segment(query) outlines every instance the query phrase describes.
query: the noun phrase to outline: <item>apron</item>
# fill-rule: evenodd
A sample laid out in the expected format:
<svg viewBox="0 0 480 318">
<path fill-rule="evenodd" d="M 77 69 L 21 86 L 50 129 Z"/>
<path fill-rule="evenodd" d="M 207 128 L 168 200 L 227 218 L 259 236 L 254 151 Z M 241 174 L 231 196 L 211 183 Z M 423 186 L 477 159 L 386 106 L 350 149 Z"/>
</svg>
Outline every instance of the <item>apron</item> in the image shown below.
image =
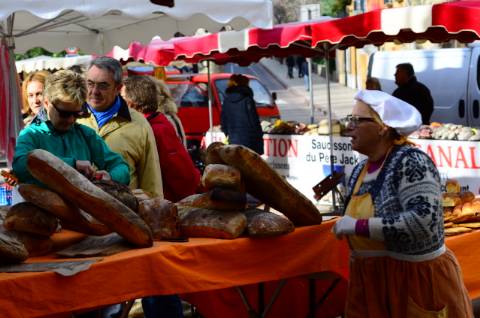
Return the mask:
<svg viewBox="0 0 480 318">
<path fill-rule="evenodd" d="M 350 264 L 350 275 L 345 313 L 347 318 L 436 318 L 459 317 L 473 317 L 471 303 L 464 285 L 459 265 L 451 251 L 448 250 L 440 256 L 428 261 L 416 262 L 395 259 L 387 256 L 374 256 L 370 257 L 358 256 L 352 256 Z M 367 165 L 365 165 L 356 183 L 350 200 L 346 209 L 345 214 L 357 219 L 373 218 L 375 209 L 371 195 L 367 193 L 359 195 L 357 193 L 367 172 Z M 386 250 L 384 242 L 372 240 L 368 238 L 349 234 L 347 238 L 352 251 L 372 251 L 372 254 Z"/>
</svg>

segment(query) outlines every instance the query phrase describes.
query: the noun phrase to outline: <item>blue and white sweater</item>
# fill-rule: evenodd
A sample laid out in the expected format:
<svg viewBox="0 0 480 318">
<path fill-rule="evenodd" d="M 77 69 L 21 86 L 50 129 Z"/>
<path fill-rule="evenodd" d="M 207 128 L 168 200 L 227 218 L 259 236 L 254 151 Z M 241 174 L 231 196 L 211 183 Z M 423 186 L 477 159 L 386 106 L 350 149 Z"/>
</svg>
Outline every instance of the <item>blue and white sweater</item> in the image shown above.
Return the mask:
<svg viewBox="0 0 480 318">
<path fill-rule="evenodd" d="M 418 149 L 410 146 L 395 146 L 390 153 L 376 179 L 362 184 L 358 192 L 359 195 L 369 192 L 375 207 L 374 217 L 369 219 L 370 239 L 385 241 L 387 251 L 395 253 L 415 256 L 434 253 L 444 247 L 443 212 L 441 201 L 441 192 L 440 177 L 437 169 L 432 161 L 425 153 Z M 347 188 L 347 205 L 360 174 L 367 161 L 365 159 L 355 167 L 349 180 Z"/>
</svg>

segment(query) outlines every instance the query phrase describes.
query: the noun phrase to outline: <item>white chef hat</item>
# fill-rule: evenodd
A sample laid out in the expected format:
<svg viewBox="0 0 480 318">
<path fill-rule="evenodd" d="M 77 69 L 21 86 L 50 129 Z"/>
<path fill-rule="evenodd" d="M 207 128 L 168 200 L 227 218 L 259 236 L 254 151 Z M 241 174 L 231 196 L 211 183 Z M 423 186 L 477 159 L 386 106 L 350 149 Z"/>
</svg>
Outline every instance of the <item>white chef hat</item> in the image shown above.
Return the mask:
<svg viewBox="0 0 480 318">
<path fill-rule="evenodd" d="M 372 90 L 360 90 L 354 97 L 354 99 L 359 100 L 367 104 L 377 113 L 384 124 L 395 129 L 400 135 L 407 136 L 419 128 L 422 123 L 421 115 L 415 107 L 389 94 L 382 91 Z"/>
</svg>

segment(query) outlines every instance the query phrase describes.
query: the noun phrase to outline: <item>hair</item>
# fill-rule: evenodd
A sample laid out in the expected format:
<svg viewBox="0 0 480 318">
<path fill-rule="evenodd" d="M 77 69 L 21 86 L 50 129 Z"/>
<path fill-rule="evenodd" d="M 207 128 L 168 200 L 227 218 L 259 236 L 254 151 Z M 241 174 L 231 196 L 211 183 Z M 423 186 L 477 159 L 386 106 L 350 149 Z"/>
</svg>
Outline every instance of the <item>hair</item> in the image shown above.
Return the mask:
<svg viewBox="0 0 480 318">
<path fill-rule="evenodd" d="M 137 110 L 143 113 L 152 112 L 157 111 L 158 103 L 157 91 L 157 87 L 155 83 L 151 77 L 147 76 L 133 75 L 135 76 L 130 76 L 124 79 L 124 86 L 126 98 L 133 103 L 132 107 Z"/>
<path fill-rule="evenodd" d="M 410 63 L 402 63 L 395 66 L 397 67 L 395 68 L 403 70 L 407 73 L 407 75 L 410 77 L 415 75 L 414 69 L 412 64 Z"/>
<path fill-rule="evenodd" d="M 163 80 L 161 80 L 154 77 L 150 78 L 153 80 L 156 86 L 157 90 L 158 107 L 157 110 L 158 111 L 165 114 L 176 114 L 178 111 L 177 106 L 174 99 L 171 94 L 170 90 Z"/>
<path fill-rule="evenodd" d="M 84 70 L 83 66 L 79 65 L 73 65 L 69 67 L 68 66 L 67 70 L 70 70 L 83 76 L 85 72 L 85 68 Z"/>
<path fill-rule="evenodd" d="M 109 71 L 113 76 L 115 84 L 121 84 L 122 82 L 122 67 L 119 61 L 109 57 L 102 56 L 97 58 L 92 61 L 89 67 L 90 70 L 93 66 L 95 66 L 101 69 Z"/>
<path fill-rule="evenodd" d="M 60 102 L 64 102 L 73 103 L 79 105 L 83 105 L 86 99 L 87 90 L 84 78 L 81 75 L 70 70 L 61 70 L 48 77 L 45 86 L 44 94 L 48 99 L 50 103 L 54 104 Z"/>
<path fill-rule="evenodd" d="M 22 113 L 29 115 L 32 113 L 28 101 L 28 97 L 27 88 L 29 83 L 37 81 L 44 85 L 44 91 L 45 89 L 45 85 L 47 77 L 51 74 L 51 73 L 45 70 L 41 70 L 43 71 L 39 71 L 32 73 L 31 73 L 26 77 L 22 83 L 22 110 L 21 108 Z"/>
<path fill-rule="evenodd" d="M 241 74 L 232 74 L 229 79 L 227 86 L 229 87 L 236 86 L 248 86 L 249 82 L 249 78 Z"/>
<path fill-rule="evenodd" d="M 367 77 L 366 82 L 366 89 L 378 90 L 381 91 L 381 89 L 382 91 L 380 82 L 377 78 L 373 77 Z M 371 87 L 373 88 L 368 88 L 369 85 L 373 86 Z"/>
</svg>

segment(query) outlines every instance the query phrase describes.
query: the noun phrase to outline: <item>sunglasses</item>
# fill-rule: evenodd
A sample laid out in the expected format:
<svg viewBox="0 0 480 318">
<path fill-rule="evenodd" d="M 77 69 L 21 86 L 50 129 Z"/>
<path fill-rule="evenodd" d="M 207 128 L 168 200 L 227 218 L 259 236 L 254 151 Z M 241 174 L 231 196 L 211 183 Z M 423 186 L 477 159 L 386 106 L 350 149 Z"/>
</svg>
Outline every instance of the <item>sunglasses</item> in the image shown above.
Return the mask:
<svg viewBox="0 0 480 318">
<path fill-rule="evenodd" d="M 52 105 L 61 118 L 69 118 L 72 116 L 75 118 L 79 118 L 86 117 L 84 116 L 88 113 L 86 109 L 85 105 L 82 105 L 82 110 L 78 111 L 67 111 L 59 109 L 56 105 L 52 103 Z"/>
<path fill-rule="evenodd" d="M 363 122 L 378 122 L 373 118 L 367 117 L 363 117 L 352 115 L 347 115 L 343 120 L 345 123 L 346 127 L 353 129 L 355 128 Z"/>
</svg>

